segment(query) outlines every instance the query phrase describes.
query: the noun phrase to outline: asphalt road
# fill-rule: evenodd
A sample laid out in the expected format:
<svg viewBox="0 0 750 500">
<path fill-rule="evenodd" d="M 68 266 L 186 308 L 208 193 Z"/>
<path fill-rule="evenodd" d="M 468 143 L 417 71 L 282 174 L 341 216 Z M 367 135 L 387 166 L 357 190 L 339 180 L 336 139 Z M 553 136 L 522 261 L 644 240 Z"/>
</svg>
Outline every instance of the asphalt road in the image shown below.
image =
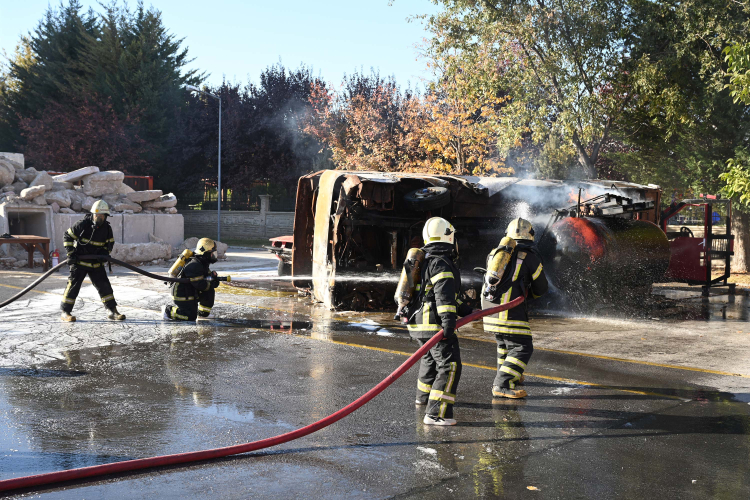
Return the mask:
<svg viewBox="0 0 750 500">
<path fill-rule="evenodd" d="M 528 369 L 526 400 L 492 400 L 495 349 L 491 339 L 474 334 L 460 339 L 464 366 L 455 413 L 460 425 L 450 429 L 422 426 L 423 409 L 413 407 L 417 369 L 410 371 L 369 404 L 342 421 L 302 439 L 266 451 L 192 465 L 159 469 L 13 494 L 19 498 L 475 498 L 750 498 L 750 378 L 703 369 L 700 358 L 681 368 L 641 362 L 635 343 L 629 360 L 549 349 L 537 349 Z M 128 320 L 124 324 L 105 321 L 93 288 L 85 284 L 76 311 L 80 321 L 72 325 L 59 323 L 57 307 L 65 276 L 54 277 L 37 292 L 0 311 L 0 479 L 123 460 L 231 445 L 276 435 L 308 424 L 345 406 L 379 382 L 417 348 L 402 328 L 375 314 L 336 314 L 320 310 L 282 287 L 240 291 L 225 289 L 215 310 L 221 319 L 208 323 L 174 325 L 161 321 L 158 306 L 169 301 L 165 287 L 122 273 L 111 279 Z M 0 300 L 10 296 L 31 277 L 3 272 Z M 554 322 L 567 329 L 575 321 L 558 317 Z"/>
</svg>

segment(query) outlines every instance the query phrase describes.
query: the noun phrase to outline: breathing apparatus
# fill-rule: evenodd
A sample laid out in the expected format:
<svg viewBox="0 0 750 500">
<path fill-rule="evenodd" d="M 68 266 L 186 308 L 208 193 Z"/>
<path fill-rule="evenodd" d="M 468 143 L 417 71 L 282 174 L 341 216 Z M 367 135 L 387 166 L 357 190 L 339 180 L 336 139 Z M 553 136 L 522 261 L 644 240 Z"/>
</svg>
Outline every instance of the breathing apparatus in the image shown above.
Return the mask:
<svg viewBox="0 0 750 500">
<path fill-rule="evenodd" d="M 487 268 L 484 274 L 484 280 L 482 294 L 488 300 L 493 302 L 498 300 L 502 292 L 500 285 L 501 281 L 510 262 L 514 250 L 517 244 L 515 240 L 509 236 L 505 236 L 501 240 L 498 246 L 491 251 L 487 258 Z"/>
<path fill-rule="evenodd" d="M 423 249 L 415 248 L 411 248 L 407 254 L 402 270 L 401 276 L 394 297 L 394 299 L 398 306 L 398 309 L 394 317 L 395 320 L 407 321 L 409 316 L 408 307 L 411 302 L 415 299 L 417 286 L 421 284 L 421 270 L 426 254 Z"/>
</svg>

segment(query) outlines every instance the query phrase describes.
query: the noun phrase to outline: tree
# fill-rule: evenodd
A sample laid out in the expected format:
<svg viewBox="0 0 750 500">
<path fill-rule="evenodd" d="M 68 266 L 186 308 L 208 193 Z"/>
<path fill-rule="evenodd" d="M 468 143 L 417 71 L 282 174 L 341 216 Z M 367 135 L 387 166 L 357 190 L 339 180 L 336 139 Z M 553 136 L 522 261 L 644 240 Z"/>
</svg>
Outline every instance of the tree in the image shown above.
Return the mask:
<svg viewBox="0 0 750 500">
<path fill-rule="evenodd" d="M 418 98 L 409 89 L 402 93 L 393 78 L 383 79 L 376 73 L 365 75 L 357 72 L 345 79 L 342 92 L 338 93 L 319 83 L 313 86 L 310 101 L 312 109 L 302 130 L 323 142 L 331 151 L 332 160 L 337 167 L 355 170 L 397 171 L 409 171 L 423 166 L 424 150 L 419 148 L 424 116 Z"/>
<path fill-rule="evenodd" d="M 526 137 L 530 137 L 534 144 L 543 144 L 554 137 L 572 145 L 575 149 L 578 161 L 588 177 L 596 177 L 596 166 L 602 146 L 608 141 L 612 128 L 631 101 L 632 95 L 629 90 L 640 69 L 638 62 L 630 60 L 626 38 L 632 29 L 628 3 L 624 1 L 573 0 L 517 2 L 510 0 L 433 0 L 445 6 L 445 11 L 429 19 L 428 24 L 434 36 L 428 48 L 429 57 L 439 60 L 452 51 L 460 53 L 461 65 L 468 78 L 474 78 L 476 87 L 491 84 L 499 95 L 509 91 L 509 98 L 504 107 L 498 145 L 504 153 L 517 146 Z"/>
<path fill-rule="evenodd" d="M 36 146 L 25 153 L 27 160 L 41 169 L 53 171 L 66 171 L 73 170 L 87 164 L 95 164 L 103 170 L 126 170 L 136 168 L 144 164 L 143 153 L 147 144 L 133 131 L 134 121 L 128 118 L 120 120 L 109 103 L 101 103 L 94 99 L 84 99 L 71 105 L 54 102 L 49 103 L 42 113 L 40 118 L 22 118 L 20 124 L 21 132 L 27 142 Z"/>
</svg>

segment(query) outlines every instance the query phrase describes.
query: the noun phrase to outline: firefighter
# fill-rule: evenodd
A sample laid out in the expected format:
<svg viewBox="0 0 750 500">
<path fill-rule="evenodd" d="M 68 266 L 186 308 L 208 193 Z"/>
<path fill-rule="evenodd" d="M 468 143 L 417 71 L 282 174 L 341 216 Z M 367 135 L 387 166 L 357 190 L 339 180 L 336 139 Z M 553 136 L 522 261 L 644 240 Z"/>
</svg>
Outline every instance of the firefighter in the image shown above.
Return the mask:
<svg viewBox="0 0 750 500">
<path fill-rule="evenodd" d="M 434 217 L 426 222 L 423 232 L 425 258 L 421 268 L 421 285 L 417 293 L 416 310 L 410 315 L 407 327 L 411 335 L 422 346 L 440 330 L 444 329 L 444 337 L 421 360 L 419 372 L 416 405 L 428 405 L 423 422 L 427 425 L 455 425 L 456 421 L 453 417 L 453 408 L 462 367 L 458 339 L 455 332 L 457 314 L 465 315 L 472 311 L 458 299 L 461 280 L 457 262 L 458 258 L 454 227 L 444 218 Z"/>
<path fill-rule="evenodd" d="M 492 292 L 488 292 L 487 281 L 482 296 L 482 305 L 483 309 L 507 303 L 521 296 L 527 296 L 527 300 L 515 308 L 484 317 L 483 322 L 484 330 L 495 335 L 497 343 L 497 373 L 493 384 L 492 393 L 494 397 L 521 398 L 528 396 L 525 390 L 516 388 L 518 384 L 523 383 L 523 374 L 534 350 L 527 309 L 527 301 L 541 297 L 548 289 L 548 284 L 540 257 L 534 243 L 534 229 L 530 222 L 519 217 L 509 223 L 506 236 L 501 243 L 502 248 L 514 247 L 509 261 L 498 283 L 492 283 Z M 488 270 L 492 256 L 500 247 L 488 255 Z M 515 243 L 514 245 L 502 246 L 503 242 Z"/>
<path fill-rule="evenodd" d="M 187 262 L 177 277 L 190 279 L 190 283 L 173 283 L 172 288 L 172 296 L 175 306 L 162 306 L 163 319 L 170 320 L 195 321 L 200 318 L 205 319 L 212 319 L 211 311 L 215 298 L 215 290 L 219 285 L 217 274 L 209 269 L 210 264 L 217 262 L 218 254 L 215 242 L 208 238 L 203 238 L 198 241 L 192 257 Z"/>
<path fill-rule="evenodd" d="M 62 313 L 60 318 L 66 322 L 76 321 L 76 317 L 71 314 L 77 297 L 84 279 L 87 275 L 99 294 L 104 305 L 107 310 L 107 319 L 121 321 L 126 319 L 124 314 L 119 314 L 111 285 L 107 276 L 103 261 L 90 259 L 82 260 L 78 256 L 91 255 L 109 255 L 114 245 L 113 231 L 107 219 L 110 214 L 108 205 L 105 201 L 99 200 L 94 203 L 89 214 L 69 228 L 63 236 L 70 272 L 68 281 L 61 304 Z"/>
</svg>

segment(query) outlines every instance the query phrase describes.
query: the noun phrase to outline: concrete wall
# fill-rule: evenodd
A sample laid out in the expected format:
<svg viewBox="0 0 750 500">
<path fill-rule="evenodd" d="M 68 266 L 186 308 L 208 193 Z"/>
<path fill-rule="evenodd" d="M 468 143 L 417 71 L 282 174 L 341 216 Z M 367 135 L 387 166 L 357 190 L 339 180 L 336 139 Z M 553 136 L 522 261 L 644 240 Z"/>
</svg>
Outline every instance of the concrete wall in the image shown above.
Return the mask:
<svg viewBox="0 0 750 500">
<path fill-rule="evenodd" d="M 268 211 L 270 196 L 261 195 L 261 211 L 221 211 L 221 239 L 226 240 L 230 239 L 237 240 L 262 239 L 292 234 L 293 230 L 294 212 L 272 212 Z M 185 237 L 216 237 L 217 229 L 217 211 L 198 210 L 181 212 L 185 222 Z"/>
</svg>

